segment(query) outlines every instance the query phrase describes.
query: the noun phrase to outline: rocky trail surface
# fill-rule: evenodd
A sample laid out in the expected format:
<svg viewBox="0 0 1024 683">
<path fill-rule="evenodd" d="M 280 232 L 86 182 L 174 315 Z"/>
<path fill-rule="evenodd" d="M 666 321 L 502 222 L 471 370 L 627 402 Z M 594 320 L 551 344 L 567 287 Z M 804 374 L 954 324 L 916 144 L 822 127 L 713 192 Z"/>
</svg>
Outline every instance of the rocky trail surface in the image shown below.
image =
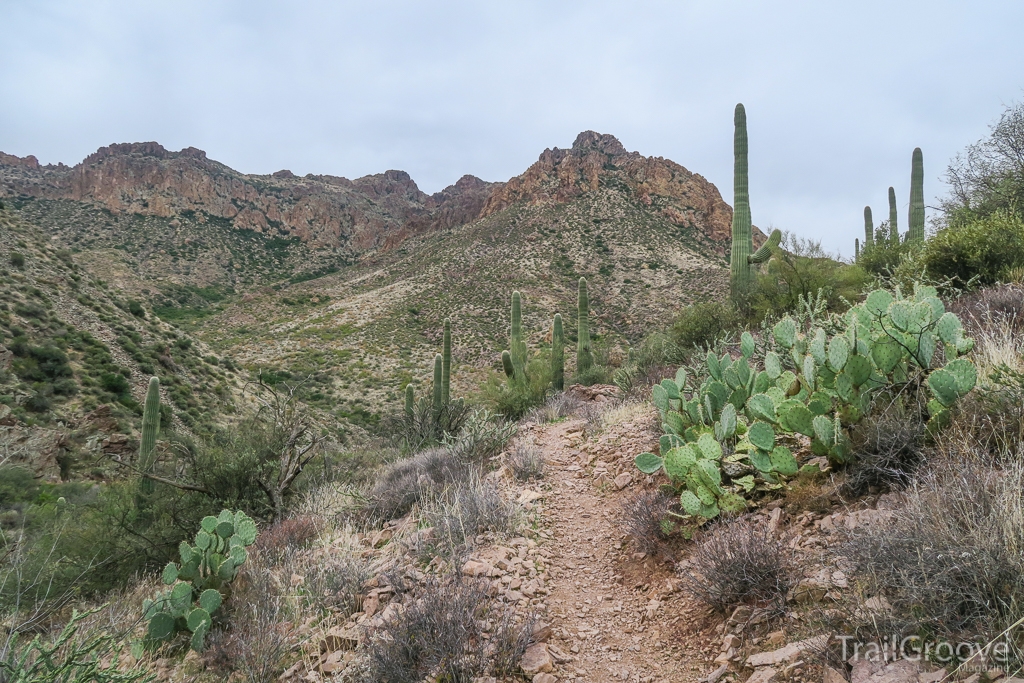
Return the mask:
<svg viewBox="0 0 1024 683">
<path fill-rule="evenodd" d="M 679 581 L 664 560 L 635 552 L 617 523 L 618 507 L 641 484 L 630 470 L 632 456 L 655 445 L 658 437 L 652 425 L 623 424 L 624 429 L 611 429 L 590 443 L 584 440 L 585 419 L 571 419 L 560 422 L 528 426 L 521 435 L 542 450 L 546 462 L 542 537 L 550 536 L 540 547 L 549 550 L 547 615 L 553 634 L 546 645 L 534 647 L 541 662 L 545 649 L 550 656 L 550 678 L 535 680 L 660 682 L 697 681 L 719 666 L 711 661 L 719 652 L 702 651 L 714 636 L 701 632 L 718 625 L 706 609 L 679 593 Z M 649 423 L 649 415 L 637 420 Z"/>
</svg>

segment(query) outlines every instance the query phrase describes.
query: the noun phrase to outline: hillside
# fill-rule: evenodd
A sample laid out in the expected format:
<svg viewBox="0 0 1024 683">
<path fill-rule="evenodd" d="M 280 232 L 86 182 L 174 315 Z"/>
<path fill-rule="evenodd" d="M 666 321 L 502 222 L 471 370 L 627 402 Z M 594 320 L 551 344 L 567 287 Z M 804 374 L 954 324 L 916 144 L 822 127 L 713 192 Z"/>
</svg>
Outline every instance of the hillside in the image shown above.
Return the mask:
<svg viewBox="0 0 1024 683">
<path fill-rule="evenodd" d="M 86 268 L 151 303 L 158 315 L 183 327 L 252 370 L 265 366 L 295 377 L 315 376 L 310 398 L 344 417 L 376 413 L 407 380 L 424 379 L 439 341 L 440 320 L 449 315 L 456 331 L 457 389 L 474 385 L 504 347 L 510 291 L 522 290 L 533 345 L 541 343 L 554 312 L 562 312 L 573 340 L 576 279 L 589 278 L 598 339 L 609 339 L 621 351 L 688 302 L 725 293 L 731 210 L 712 183 L 671 161 L 627 151 L 615 137 L 587 131 L 579 135 L 570 149 L 547 149 L 526 172 L 503 183 L 486 183 L 470 176 L 429 197 L 404 172 L 393 171 L 352 181 L 326 176 L 297 177 L 284 171 L 268 176 L 243 175 L 209 159 L 198 149 L 168 152 L 154 142 L 105 147 L 76 166 L 41 166 L 32 158 L 0 156 L 0 181 L 13 212 L 69 246 Z"/>
<path fill-rule="evenodd" d="M 25 461 L 38 475 L 67 478 L 73 475 L 102 478 L 114 468 L 104 455 L 119 455 L 136 450 L 134 438 L 149 377 L 157 374 L 162 380 L 165 407 L 162 421 L 186 432 L 205 432 L 223 415 L 233 410 L 237 384 L 234 364 L 210 353 L 206 345 L 156 318 L 136 301 L 134 292 L 122 290 L 89 272 L 69 250 L 57 248 L 53 239 L 5 211 L 0 213 L 0 334 L 0 450 L 12 465 Z"/>
</svg>

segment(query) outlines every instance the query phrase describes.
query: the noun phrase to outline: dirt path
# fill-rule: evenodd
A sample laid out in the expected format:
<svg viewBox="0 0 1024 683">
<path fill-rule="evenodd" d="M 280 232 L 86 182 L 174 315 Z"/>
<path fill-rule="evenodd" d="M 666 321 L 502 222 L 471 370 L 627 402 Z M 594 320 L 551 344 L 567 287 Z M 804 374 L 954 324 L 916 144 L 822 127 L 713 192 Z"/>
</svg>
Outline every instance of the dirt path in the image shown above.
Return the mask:
<svg viewBox="0 0 1024 683">
<path fill-rule="evenodd" d="M 641 416 L 585 441 L 583 435 L 584 421 L 577 419 L 551 424 L 531 425 L 521 434 L 542 450 L 546 459 L 547 500 L 544 509 L 544 531 L 552 537 L 542 545 L 550 552 L 547 619 L 552 623 L 554 651 L 568 654 L 573 660 L 557 662 L 554 673 L 559 681 L 627 681 L 638 683 L 697 681 L 718 667 L 712 661 L 719 653 L 703 646 L 714 641 L 715 622 L 705 609 L 687 600 L 678 590 L 678 581 L 666 560 L 636 553 L 616 522 L 621 503 L 644 485 L 643 478 L 631 468 L 634 454 L 652 448 L 658 440 L 648 416 Z M 626 478 L 614 479 L 625 472 L 634 480 L 619 488 Z"/>
</svg>

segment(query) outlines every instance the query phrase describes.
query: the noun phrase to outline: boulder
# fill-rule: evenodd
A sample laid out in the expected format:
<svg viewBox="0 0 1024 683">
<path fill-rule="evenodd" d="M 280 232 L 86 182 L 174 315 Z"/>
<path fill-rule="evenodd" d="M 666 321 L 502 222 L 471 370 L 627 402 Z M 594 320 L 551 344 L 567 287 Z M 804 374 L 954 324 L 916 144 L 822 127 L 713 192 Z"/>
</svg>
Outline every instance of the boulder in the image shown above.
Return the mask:
<svg viewBox="0 0 1024 683">
<path fill-rule="evenodd" d="M 554 663 L 548 651 L 547 645 L 543 643 L 534 643 L 527 648 L 520 661 L 520 666 L 523 672 L 531 676 L 540 673 L 551 672 L 554 668 Z"/>
</svg>

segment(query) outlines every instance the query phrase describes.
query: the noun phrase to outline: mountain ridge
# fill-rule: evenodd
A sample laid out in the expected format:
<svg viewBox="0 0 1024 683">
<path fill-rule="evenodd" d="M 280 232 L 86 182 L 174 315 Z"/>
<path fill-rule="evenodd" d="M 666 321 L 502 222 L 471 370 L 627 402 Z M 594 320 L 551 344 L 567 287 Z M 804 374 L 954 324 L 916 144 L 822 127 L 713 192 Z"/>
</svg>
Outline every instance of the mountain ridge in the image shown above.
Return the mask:
<svg viewBox="0 0 1024 683">
<path fill-rule="evenodd" d="M 504 182 L 488 182 L 469 174 L 431 196 L 421 191 L 407 171 L 391 170 L 354 179 L 311 173 L 300 177 L 285 169 L 267 175 L 245 174 L 207 157 L 204 151 L 190 146 L 174 153 L 156 142 L 118 143 L 102 147 L 72 167 L 62 163 L 41 165 L 34 156 L 19 157 L 0 152 L 0 187 L 6 196 L 82 202 L 119 214 L 177 218 L 192 211 L 229 221 L 233 228 L 248 229 L 269 238 L 296 238 L 312 248 L 334 248 L 355 256 L 379 248 L 392 249 L 410 236 L 466 224 L 509 208 L 514 203 L 564 202 L 597 189 L 601 176 L 617 175 L 640 200 L 651 206 L 656 196 L 670 200 L 658 209 L 675 224 L 697 224 L 721 254 L 727 245 L 731 210 L 712 183 L 671 160 L 630 152 L 613 136 L 584 130 L 569 149 L 549 148 L 523 173 Z"/>
</svg>

